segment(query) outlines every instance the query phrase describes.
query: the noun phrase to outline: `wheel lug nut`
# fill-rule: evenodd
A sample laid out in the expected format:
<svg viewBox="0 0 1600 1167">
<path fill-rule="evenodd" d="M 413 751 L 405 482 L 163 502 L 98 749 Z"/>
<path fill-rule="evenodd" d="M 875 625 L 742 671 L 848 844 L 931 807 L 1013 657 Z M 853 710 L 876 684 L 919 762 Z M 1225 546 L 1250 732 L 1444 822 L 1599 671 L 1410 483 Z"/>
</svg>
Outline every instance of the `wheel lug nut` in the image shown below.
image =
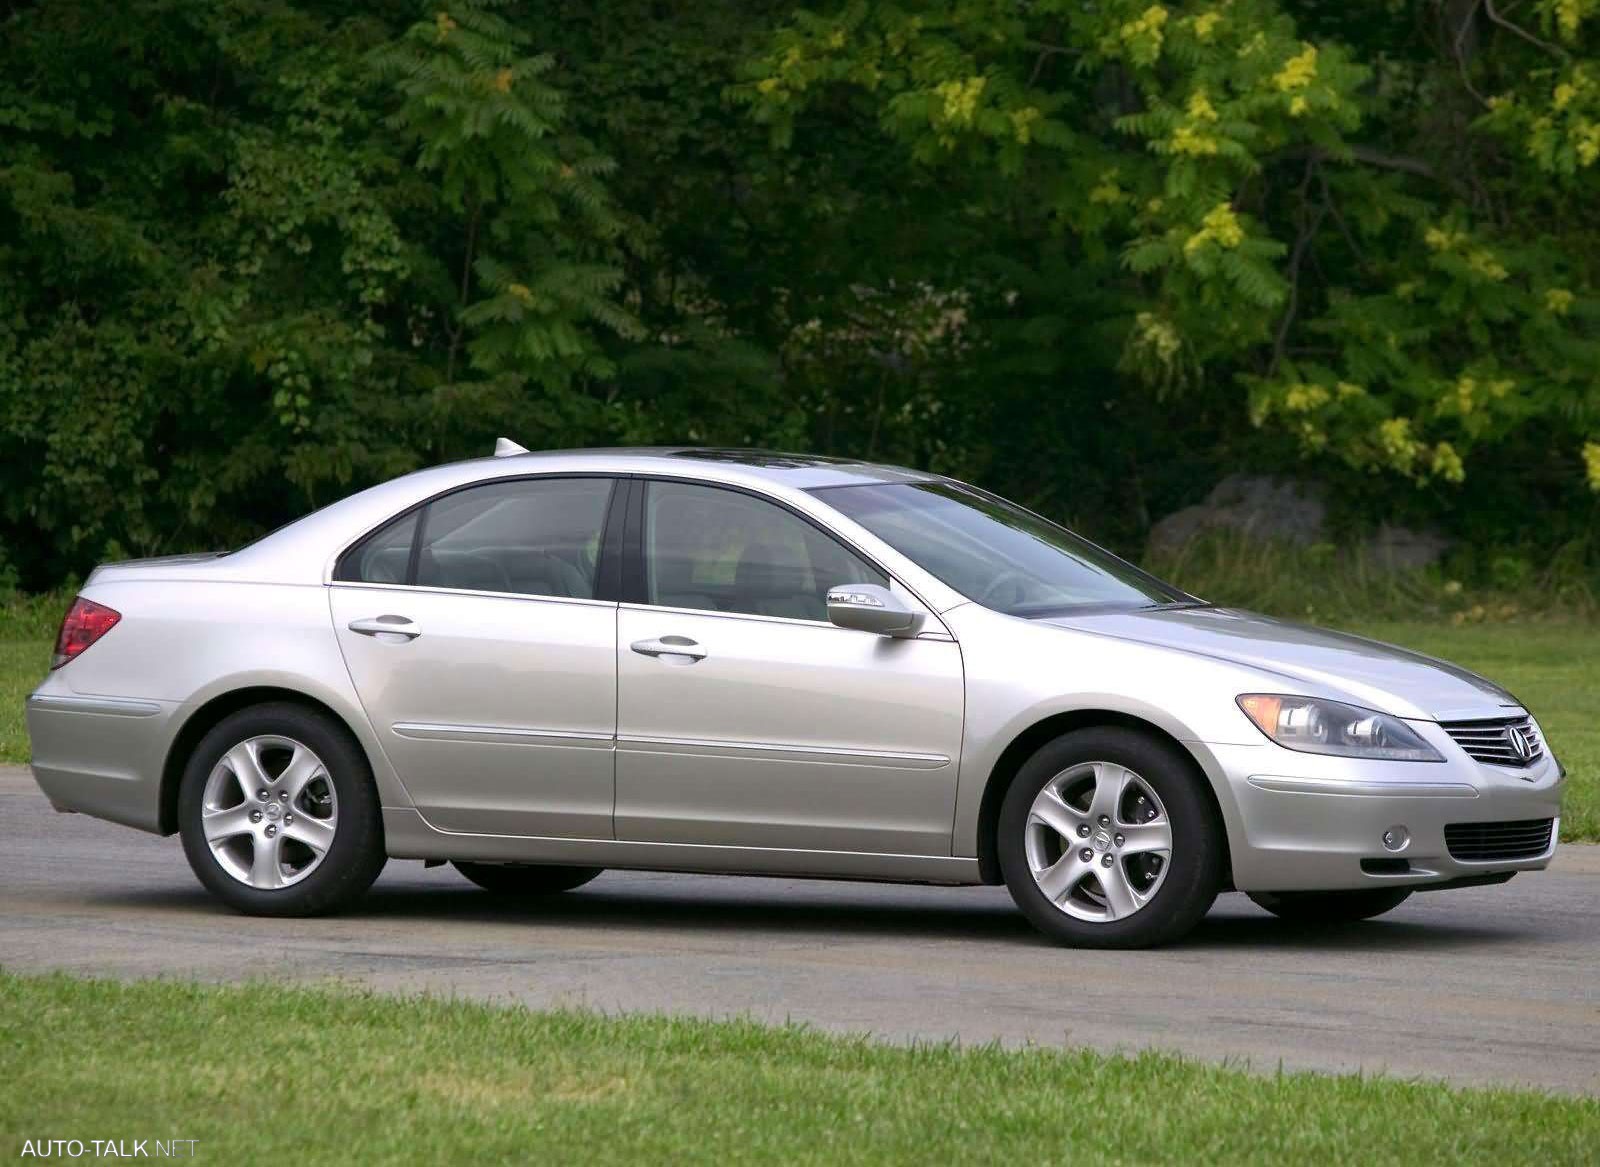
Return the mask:
<svg viewBox="0 0 1600 1167">
<path fill-rule="evenodd" d="M 1109 816 L 1102 814 L 1098 819 L 1099 825 L 1104 826 L 1108 826 L 1110 822 Z"/>
<path fill-rule="evenodd" d="M 293 823 L 294 819 L 292 814 L 285 814 L 282 825 L 287 826 Z"/>
<path fill-rule="evenodd" d="M 249 816 L 250 821 L 254 823 L 256 822 L 260 822 L 263 816 L 261 811 L 257 810 L 253 810 Z"/>
<path fill-rule="evenodd" d="M 1114 842 L 1116 846 L 1123 846 L 1125 842 L 1125 836 L 1119 833 L 1114 836 Z"/>
<path fill-rule="evenodd" d="M 263 801 L 267 800 L 268 794 L 264 788 L 258 790 L 257 795 L 258 800 Z"/>
<path fill-rule="evenodd" d="M 279 791 L 278 797 L 280 801 L 288 801 L 288 795 L 287 791 Z"/>
<path fill-rule="evenodd" d="M 1080 824 L 1077 828 L 1077 836 L 1084 838 L 1088 837 L 1090 833 L 1090 827 L 1086 824 Z"/>
<path fill-rule="evenodd" d="M 1103 867 L 1108 868 L 1112 867 L 1115 859 L 1110 854 L 1106 854 L 1102 858 L 1101 862 Z"/>
<path fill-rule="evenodd" d="M 1089 848 L 1084 848 L 1079 852 L 1081 861 L 1086 862 L 1086 863 L 1091 861 L 1093 856 L 1093 851 Z"/>
<path fill-rule="evenodd" d="M 276 835 L 277 831 L 277 826 L 268 824 L 265 831 L 267 837 L 272 837 Z"/>
</svg>

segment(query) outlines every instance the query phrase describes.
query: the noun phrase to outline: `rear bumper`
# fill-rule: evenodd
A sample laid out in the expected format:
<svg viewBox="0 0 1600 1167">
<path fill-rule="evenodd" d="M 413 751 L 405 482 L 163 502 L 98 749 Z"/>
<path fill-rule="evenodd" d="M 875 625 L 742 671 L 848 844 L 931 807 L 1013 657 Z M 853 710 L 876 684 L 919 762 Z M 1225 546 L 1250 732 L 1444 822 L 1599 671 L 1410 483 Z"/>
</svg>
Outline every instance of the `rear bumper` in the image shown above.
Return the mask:
<svg viewBox="0 0 1600 1167">
<path fill-rule="evenodd" d="M 162 772 L 179 703 L 84 695 L 52 690 L 48 683 L 27 699 L 26 716 L 31 745 L 33 774 L 39 786 L 57 810 L 81 812 L 151 832 L 160 832 L 160 792 Z"/>
<path fill-rule="evenodd" d="M 1235 886 L 1242 891 L 1342 890 L 1384 886 L 1428 886 L 1547 867 L 1555 852 L 1564 779 L 1551 757 L 1529 771 L 1512 771 L 1456 757 L 1442 764 L 1352 762 L 1296 755 L 1277 747 L 1212 747 L 1238 806 L 1238 828 L 1230 840 Z M 1514 823 L 1550 819 L 1549 843 L 1538 854 L 1474 859 L 1452 856 L 1445 831 L 1452 824 Z M 1410 837 L 1404 846 L 1394 850 L 1384 844 L 1384 833 L 1398 826 Z"/>
</svg>

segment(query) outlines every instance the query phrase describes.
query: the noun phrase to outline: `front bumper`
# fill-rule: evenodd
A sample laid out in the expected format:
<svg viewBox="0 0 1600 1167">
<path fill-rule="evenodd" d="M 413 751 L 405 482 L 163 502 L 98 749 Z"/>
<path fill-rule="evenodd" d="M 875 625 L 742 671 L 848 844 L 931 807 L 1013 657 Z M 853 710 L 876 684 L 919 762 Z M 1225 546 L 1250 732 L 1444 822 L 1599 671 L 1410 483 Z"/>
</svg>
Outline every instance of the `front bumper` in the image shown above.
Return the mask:
<svg viewBox="0 0 1600 1167">
<path fill-rule="evenodd" d="M 1425 887 L 1547 867 L 1554 854 L 1559 832 L 1560 798 L 1566 780 L 1551 753 L 1526 771 L 1486 765 L 1470 759 L 1436 726 L 1413 723 L 1447 759 L 1444 763 L 1405 763 L 1350 760 L 1297 753 L 1271 744 L 1209 747 L 1238 808 L 1230 839 L 1234 884 L 1241 891 L 1343 890 L 1385 886 Z M 1466 859 L 1452 856 L 1446 838 L 1446 825 L 1519 822 L 1552 819 L 1549 844 L 1540 854 L 1520 858 Z M 1399 850 L 1384 846 L 1384 833 L 1401 826 L 1410 838 Z"/>
</svg>

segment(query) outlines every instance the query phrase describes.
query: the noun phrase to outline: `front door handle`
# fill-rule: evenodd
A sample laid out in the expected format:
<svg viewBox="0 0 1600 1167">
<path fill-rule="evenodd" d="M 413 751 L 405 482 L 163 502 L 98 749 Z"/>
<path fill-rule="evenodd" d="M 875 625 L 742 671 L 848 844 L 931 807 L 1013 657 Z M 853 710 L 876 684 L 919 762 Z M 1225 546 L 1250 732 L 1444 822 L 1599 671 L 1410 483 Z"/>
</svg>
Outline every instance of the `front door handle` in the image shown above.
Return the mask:
<svg viewBox="0 0 1600 1167">
<path fill-rule="evenodd" d="M 406 641 L 412 640 L 421 635 L 420 627 L 406 617 L 390 614 L 372 618 L 352 620 L 347 626 L 351 631 L 375 637 L 385 637 L 394 636 Z"/>
<path fill-rule="evenodd" d="M 683 636 L 669 635 L 654 639 L 645 639 L 633 642 L 630 646 L 633 652 L 654 657 L 678 657 L 690 662 L 698 661 L 705 658 L 706 652 L 693 640 Z"/>
</svg>

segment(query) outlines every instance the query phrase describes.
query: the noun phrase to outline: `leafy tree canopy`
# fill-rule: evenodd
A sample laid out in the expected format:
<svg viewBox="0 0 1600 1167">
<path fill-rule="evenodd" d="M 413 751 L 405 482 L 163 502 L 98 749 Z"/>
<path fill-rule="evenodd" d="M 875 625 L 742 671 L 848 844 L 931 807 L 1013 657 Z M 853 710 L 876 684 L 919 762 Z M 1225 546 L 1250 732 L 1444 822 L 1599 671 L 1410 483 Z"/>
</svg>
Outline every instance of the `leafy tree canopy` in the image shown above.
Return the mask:
<svg viewBox="0 0 1600 1167">
<path fill-rule="evenodd" d="M 773 1 L 550 0 L 318 3 L 283 0 L 81 0 L 7 6 L 0 41 L 0 569 L 40 586 L 109 556 L 232 543 L 357 487 L 439 459 L 481 453 L 500 431 L 534 446 L 673 440 L 799 446 L 914 463 L 979 479 L 1133 550 L 1149 522 L 1238 467 L 1309 472 L 1336 483 L 1348 523 L 1399 515 L 1530 554 L 1566 542 L 1593 562 L 1600 472 L 1600 185 L 1600 0 L 1211 0 L 1169 5 L 1140 0 L 850 0 L 802 9 Z"/>
</svg>

